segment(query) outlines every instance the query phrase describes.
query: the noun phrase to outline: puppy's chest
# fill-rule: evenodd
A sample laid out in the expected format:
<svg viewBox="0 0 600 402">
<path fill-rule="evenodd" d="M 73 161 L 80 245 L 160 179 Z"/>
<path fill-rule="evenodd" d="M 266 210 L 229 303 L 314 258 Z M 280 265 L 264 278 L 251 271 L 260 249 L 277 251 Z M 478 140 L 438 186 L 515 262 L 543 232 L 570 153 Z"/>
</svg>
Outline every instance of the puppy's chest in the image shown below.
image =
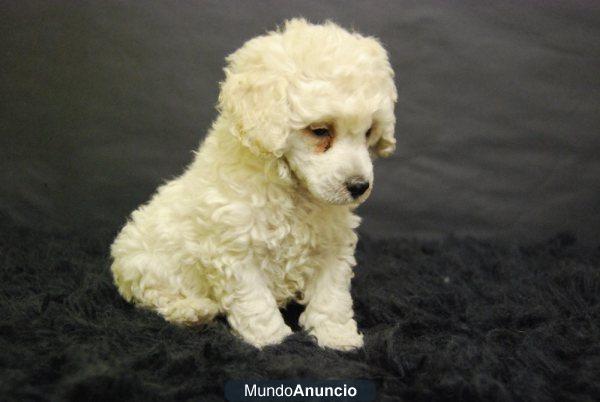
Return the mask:
<svg viewBox="0 0 600 402">
<path fill-rule="evenodd" d="M 346 244 L 351 244 L 355 236 L 352 230 L 352 224 L 355 218 L 349 211 L 334 208 L 328 209 L 320 209 L 300 204 L 291 209 L 279 208 L 272 208 L 269 212 L 259 215 L 256 221 L 257 229 L 253 237 L 253 242 L 258 249 L 258 253 L 264 257 L 264 263 L 271 265 L 270 270 L 282 270 L 287 274 L 300 267 L 313 266 L 328 253 L 335 253 L 337 249 Z"/>
<path fill-rule="evenodd" d="M 322 230 L 326 228 L 324 224 L 314 215 L 299 212 L 296 216 L 288 213 L 272 214 L 269 216 L 264 216 L 264 220 L 256 222 L 259 229 L 255 236 L 253 236 L 254 244 L 264 253 L 268 254 L 273 260 L 282 261 L 304 260 L 321 253 L 324 243 L 326 243 L 328 238 L 327 234 Z"/>
<path fill-rule="evenodd" d="M 340 216 L 325 216 L 318 211 L 310 210 L 296 210 L 294 214 L 290 214 L 283 211 L 279 215 L 271 213 L 260 226 L 264 226 L 259 231 L 266 235 L 255 238 L 253 242 L 256 246 L 255 255 L 269 287 L 278 303 L 283 303 L 298 296 L 305 288 L 310 279 L 323 263 L 326 253 L 335 251 L 338 247 L 338 238 L 334 235 L 342 236 L 346 233 L 352 231 L 344 223 Z"/>
</svg>

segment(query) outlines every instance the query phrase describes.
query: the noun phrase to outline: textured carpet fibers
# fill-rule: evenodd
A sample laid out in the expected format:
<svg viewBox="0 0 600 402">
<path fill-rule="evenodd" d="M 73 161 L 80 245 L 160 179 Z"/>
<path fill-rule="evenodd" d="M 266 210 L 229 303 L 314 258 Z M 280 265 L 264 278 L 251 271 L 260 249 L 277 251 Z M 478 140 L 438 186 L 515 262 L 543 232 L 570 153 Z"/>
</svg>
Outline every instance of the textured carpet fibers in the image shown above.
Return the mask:
<svg viewBox="0 0 600 402">
<path fill-rule="evenodd" d="M 107 252 L 113 234 L 107 231 L 91 236 L 61 236 L 3 226 L 0 239 L 0 400 L 147 400 L 223 400 L 223 384 L 227 379 L 370 378 L 377 382 L 378 400 L 561 400 L 594 400 L 600 393 L 600 249 L 581 248 L 571 236 L 561 235 L 543 243 L 523 246 L 466 239 L 427 243 L 407 240 L 372 241 L 362 237 L 353 289 L 358 324 L 365 335 L 365 349 L 350 353 L 318 349 L 306 334 L 298 331 L 281 345 L 259 351 L 231 336 L 223 319 L 203 328 L 183 328 L 168 324 L 153 313 L 137 309 L 122 301 L 111 282 Z M 301 308 L 293 305 L 283 312 L 288 322 L 295 324 Z"/>
</svg>

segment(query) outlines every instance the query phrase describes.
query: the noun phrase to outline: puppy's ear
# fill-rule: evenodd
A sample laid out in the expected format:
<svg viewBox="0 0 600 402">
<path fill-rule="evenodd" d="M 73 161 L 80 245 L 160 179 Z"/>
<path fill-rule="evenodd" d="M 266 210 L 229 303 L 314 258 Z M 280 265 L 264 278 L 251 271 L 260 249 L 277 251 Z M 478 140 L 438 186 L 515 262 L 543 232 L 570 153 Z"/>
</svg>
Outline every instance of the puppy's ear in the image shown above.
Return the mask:
<svg viewBox="0 0 600 402">
<path fill-rule="evenodd" d="M 388 157 L 395 151 L 396 145 L 396 140 L 394 135 L 395 127 L 394 105 L 397 98 L 395 87 L 392 82 L 390 95 L 384 102 L 378 114 L 376 116 L 376 130 L 380 132 L 378 140 L 372 147 L 373 150 L 376 155 L 382 157 Z"/>
<path fill-rule="evenodd" d="M 394 73 L 386 57 L 386 61 L 388 68 L 387 91 L 384 91 L 388 94 L 384 99 L 382 105 L 382 113 L 378 118 L 379 123 L 380 123 L 381 135 L 374 148 L 377 155 L 383 157 L 388 157 L 395 151 L 396 145 L 396 140 L 394 135 L 396 118 L 395 119 L 394 107 L 397 101 L 397 90 L 394 81 Z"/>
<path fill-rule="evenodd" d="M 221 84 L 218 107 L 222 114 L 230 119 L 232 133 L 255 154 L 273 154 L 278 157 L 283 154 L 289 132 L 289 107 L 287 101 L 287 81 L 284 77 L 266 69 L 262 63 L 256 63 L 256 60 L 245 60 L 248 52 L 240 54 L 236 52 L 228 58 L 229 66 L 225 69 L 226 79 Z"/>
<path fill-rule="evenodd" d="M 387 52 L 381 44 L 378 39 L 372 37 L 362 38 L 362 42 L 369 51 L 373 61 L 377 66 L 377 79 L 372 81 L 372 85 L 378 89 L 379 101 L 379 108 L 374 117 L 376 130 L 380 133 L 377 141 L 372 146 L 372 150 L 375 155 L 382 157 L 388 157 L 395 151 L 396 145 L 396 140 L 394 136 L 395 123 L 394 106 L 397 100 L 397 91 L 394 80 L 394 72 L 390 63 Z"/>
<path fill-rule="evenodd" d="M 381 157 L 387 157 L 391 155 L 395 151 L 396 145 L 396 140 L 394 136 L 394 124 L 393 122 L 389 125 L 383 127 L 381 136 L 377 143 L 374 146 L 374 150 L 377 155 Z"/>
</svg>

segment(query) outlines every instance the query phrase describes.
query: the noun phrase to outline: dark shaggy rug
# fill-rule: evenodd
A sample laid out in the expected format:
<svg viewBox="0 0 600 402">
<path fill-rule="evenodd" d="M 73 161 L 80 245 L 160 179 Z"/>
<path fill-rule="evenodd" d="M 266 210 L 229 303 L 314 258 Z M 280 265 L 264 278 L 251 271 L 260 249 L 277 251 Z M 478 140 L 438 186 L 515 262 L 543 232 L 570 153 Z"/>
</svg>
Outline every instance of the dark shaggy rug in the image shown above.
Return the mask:
<svg viewBox="0 0 600 402">
<path fill-rule="evenodd" d="M 107 252 L 113 234 L 106 231 L 90 236 L 61 236 L 38 231 L 30 231 L 3 224 L 0 243 L 0 401 L 43 400 L 145 400 L 223 400 L 223 384 L 227 379 L 367 378 L 376 380 L 379 400 L 520 400 L 594 400 L 600 396 L 600 249 L 580 247 L 572 236 L 561 235 L 543 243 L 525 246 L 467 239 L 450 239 L 439 242 L 400 240 L 372 241 L 363 235 L 358 251 L 358 264 L 353 290 L 358 323 L 365 335 L 365 349 L 350 353 L 318 349 L 306 334 L 298 331 L 281 345 L 258 351 L 230 335 L 223 320 L 202 328 L 183 328 L 168 324 L 155 314 L 132 307 L 120 298 L 111 282 Z M 287 321 L 295 323 L 301 308 L 292 305 L 285 313 Z"/>
</svg>

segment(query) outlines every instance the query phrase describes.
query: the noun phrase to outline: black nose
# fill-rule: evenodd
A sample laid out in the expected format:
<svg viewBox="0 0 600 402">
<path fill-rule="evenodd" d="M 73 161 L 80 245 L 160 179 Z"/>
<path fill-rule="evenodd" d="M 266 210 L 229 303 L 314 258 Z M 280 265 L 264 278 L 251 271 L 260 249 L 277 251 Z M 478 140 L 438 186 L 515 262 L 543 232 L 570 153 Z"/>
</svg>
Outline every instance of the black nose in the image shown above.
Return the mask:
<svg viewBox="0 0 600 402">
<path fill-rule="evenodd" d="M 370 185 L 369 182 L 361 178 L 355 178 L 347 181 L 346 186 L 351 196 L 355 199 L 359 197 L 366 192 Z"/>
</svg>

